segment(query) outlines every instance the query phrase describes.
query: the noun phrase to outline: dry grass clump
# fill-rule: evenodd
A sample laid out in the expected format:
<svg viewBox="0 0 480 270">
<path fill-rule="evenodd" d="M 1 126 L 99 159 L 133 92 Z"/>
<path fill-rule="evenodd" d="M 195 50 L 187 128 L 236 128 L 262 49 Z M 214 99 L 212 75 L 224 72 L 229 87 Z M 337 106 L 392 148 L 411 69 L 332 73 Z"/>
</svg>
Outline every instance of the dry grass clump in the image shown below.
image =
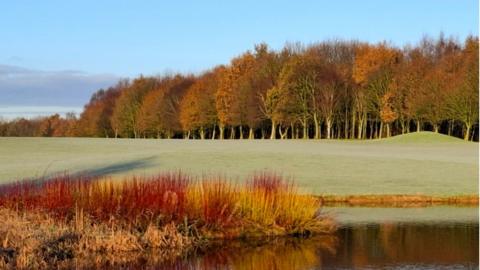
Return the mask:
<svg viewBox="0 0 480 270">
<path fill-rule="evenodd" d="M 178 231 L 176 226 L 172 224 L 159 228 L 150 225 L 145 232 L 131 231 L 106 224 L 96 224 L 89 220 L 84 220 L 83 229 L 76 229 L 76 224 L 62 222 L 54 219 L 48 214 L 36 212 L 18 212 L 3 208 L 0 212 L 0 239 L 1 243 L 0 252 L 0 269 L 29 269 L 48 268 L 54 266 L 61 268 L 69 268 L 73 263 L 87 267 L 113 265 L 130 262 L 138 256 L 138 252 L 156 249 L 156 261 L 171 259 L 179 256 L 194 246 L 194 240 Z"/>
<path fill-rule="evenodd" d="M 0 186 L 0 206 L 27 211 L 36 210 L 44 211 L 61 220 L 69 221 L 78 217 L 77 211 L 96 222 L 112 222 L 122 227 L 143 231 L 150 225 L 161 226 L 172 223 L 183 226 L 185 233 L 210 237 L 235 237 L 252 234 L 282 235 L 291 234 L 302 234 L 330 232 L 334 228 L 329 219 L 320 216 L 320 201 L 312 196 L 300 194 L 293 183 L 285 181 L 275 174 L 263 173 L 257 174 L 243 184 L 236 184 L 232 181 L 218 177 L 194 180 L 190 176 L 179 173 L 166 173 L 151 177 L 134 177 L 116 181 L 110 178 L 60 176 L 44 181 L 26 181 Z"/>
</svg>

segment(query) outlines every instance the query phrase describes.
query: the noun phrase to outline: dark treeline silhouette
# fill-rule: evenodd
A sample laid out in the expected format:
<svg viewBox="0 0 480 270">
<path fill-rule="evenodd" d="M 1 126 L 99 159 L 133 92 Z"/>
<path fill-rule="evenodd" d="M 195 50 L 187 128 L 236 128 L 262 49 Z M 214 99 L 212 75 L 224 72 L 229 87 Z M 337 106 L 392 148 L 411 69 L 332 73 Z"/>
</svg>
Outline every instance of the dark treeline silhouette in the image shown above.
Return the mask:
<svg viewBox="0 0 480 270">
<path fill-rule="evenodd" d="M 241 139 L 245 138 L 296 139 L 319 139 L 323 138 L 360 139 L 382 138 L 414 131 L 428 130 L 477 141 L 478 133 L 479 96 L 478 91 L 478 37 L 469 37 L 463 42 L 441 35 L 435 39 L 425 37 L 416 45 L 399 48 L 387 43 L 370 44 L 356 41 L 331 40 L 306 46 L 299 43 L 287 44 L 282 50 L 274 51 L 265 44 L 256 45 L 253 51 L 248 51 L 236 57 L 227 65 L 218 66 L 199 75 L 178 74 L 149 77 L 141 76 L 131 81 L 123 80 L 106 90 L 102 89 L 95 93 L 78 119 L 72 116 L 63 119 L 57 115 L 30 120 L 20 119 L 0 123 L 0 136 L 68 136 L 142 138 Z"/>
</svg>

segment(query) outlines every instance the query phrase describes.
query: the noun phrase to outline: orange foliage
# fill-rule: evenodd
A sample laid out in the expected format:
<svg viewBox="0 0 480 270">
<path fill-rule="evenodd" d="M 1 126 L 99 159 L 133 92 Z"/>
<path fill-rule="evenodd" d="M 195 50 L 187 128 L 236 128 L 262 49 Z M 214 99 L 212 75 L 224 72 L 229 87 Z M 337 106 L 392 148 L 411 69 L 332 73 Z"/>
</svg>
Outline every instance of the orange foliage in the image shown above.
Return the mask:
<svg viewBox="0 0 480 270">
<path fill-rule="evenodd" d="M 399 51 L 395 49 L 389 47 L 385 44 L 375 45 L 377 46 L 367 45 L 362 45 L 357 48 L 356 53 L 355 61 L 352 75 L 355 82 L 361 85 L 366 84 L 370 76 L 381 69 L 387 66 L 393 65 L 399 62 L 401 55 Z"/>
<path fill-rule="evenodd" d="M 181 102 L 180 107 L 180 121 L 184 130 L 191 130 L 200 129 L 201 137 L 204 138 L 204 128 L 214 128 L 217 122 L 218 121 L 214 95 L 218 84 L 218 77 L 219 71 L 223 68 L 218 68 L 215 70 L 205 74 L 198 78 L 192 86 L 188 90 Z"/>
<path fill-rule="evenodd" d="M 228 125 L 235 126 L 245 124 L 246 120 L 246 115 L 245 115 L 248 97 L 253 91 L 249 86 L 246 81 L 250 72 L 253 72 L 255 60 L 254 56 L 248 52 L 241 56 L 233 59 L 230 66 L 221 73 L 219 84 L 216 94 L 216 107 L 218 112 L 218 116 L 221 125 L 225 126 Z"/>
<path fill-rule="evenodd" d="M 393 106 L 394 106 L 393 102 L 395 97 L 393 93 L 389 90 L 382 98 L 382 102 L 381 113 L 380 111 L 381 118 L 384 123 L 391 123 L 395 120 L 397 119 L 398 115 L 394 110 Z"/>
</svg>

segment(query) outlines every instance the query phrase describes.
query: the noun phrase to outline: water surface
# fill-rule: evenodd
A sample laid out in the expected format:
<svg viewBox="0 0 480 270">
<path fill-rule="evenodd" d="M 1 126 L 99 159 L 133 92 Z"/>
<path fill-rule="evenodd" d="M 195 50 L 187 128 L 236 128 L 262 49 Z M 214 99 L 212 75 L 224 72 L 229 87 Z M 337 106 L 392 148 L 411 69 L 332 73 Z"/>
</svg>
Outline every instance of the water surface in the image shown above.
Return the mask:
<svg viewBox="0 0 480 270">
<path fill-rule="evenodd" d="M 305 239 L 284 238 L 259 241 L 230 241 L 226 243 L 220 243 L 205 250 L 200 250 L 181 259 L 151 266 L 148 259 L 137 263 L 131 268 L 158 269 L 295 269 L 301 270 L 306 269 L 478 269 L 479 253 L 479 241 L 478 208 L 468 207 L 444 207 L 410 208 L 328 208 L 328 213 L 335 214 L 340 223 L 339 229 L 334 236 L 318 236 Z"/>
</svg>

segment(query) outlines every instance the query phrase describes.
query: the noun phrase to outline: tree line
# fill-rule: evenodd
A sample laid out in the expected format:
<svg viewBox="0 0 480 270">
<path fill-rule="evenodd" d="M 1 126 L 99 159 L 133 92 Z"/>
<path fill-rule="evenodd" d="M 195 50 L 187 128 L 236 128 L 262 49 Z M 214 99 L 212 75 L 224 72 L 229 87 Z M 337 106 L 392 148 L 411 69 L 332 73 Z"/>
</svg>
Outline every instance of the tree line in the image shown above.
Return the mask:
<svg viewBox="0 0 480 270">
<path fill-rule="evenodd" d="M 100 89 L 95 93 L 78 118 L 73 115 L 62 117 L 58 115 L 34 119 L 17 119 L 0 123 L 0 136 L 67 136 L 131 138 L 250 139 L 266 138 L 275 139 L 376 139 L 414 131 L 429 130 L 463 138 L 467 140 L 478 140 L 479 100 L 478 37 L 470 36 L 463 42 L 441 35 L 437 38 L 425 37 L 414 46 L 397 47 L 385 42 L 374 44 L 356 41 L 330 40 L 305 46 L 299 43 L 287 43 L 282 50 L 274 51 L 265 44 L 257 44 L 252 51 L 248 51 L 232 59 L 228 65 L 220 65 L 199 75 L 187 74 L 173 74 L 151 77 L 141 76 L 132 80 L 122 80 L 108 89 Z"/>
</svg>

